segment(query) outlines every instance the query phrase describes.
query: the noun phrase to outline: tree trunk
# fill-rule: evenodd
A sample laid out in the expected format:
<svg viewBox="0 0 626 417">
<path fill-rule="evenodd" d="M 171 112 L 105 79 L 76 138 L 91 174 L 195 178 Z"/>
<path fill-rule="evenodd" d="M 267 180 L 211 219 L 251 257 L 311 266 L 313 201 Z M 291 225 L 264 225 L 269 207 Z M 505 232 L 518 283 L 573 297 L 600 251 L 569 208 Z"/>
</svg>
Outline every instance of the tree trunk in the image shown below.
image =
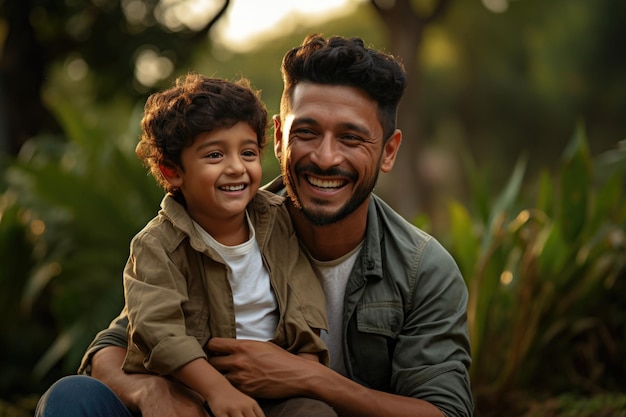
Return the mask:
<svg viewBox="0 0 626 417">
<path fill-rule="evenodd" d="M 380 176 L 376 192 L 404 217 L 411 221 L 418 214 L 424 213 L 430 216 L 434 208 L 431 186 L 419 170 L 418 159 L 424 146 L 420 136 L 419 84 L 421 67 L 418 58 L 422 43 L 424 28 L 433 20 L 441 15 L 448 4 L 450 0 L 439 0 L 427 16 L 419 15 L 411 5 L 411 0 L 397 0 L 389 7 L 381 7 L 376 0 L 372 0 L 373 5 L 387 28 L 390 41 L 389 52 L 400 59 L 404 64 L 408 78 L 407 89 L 400 103 L 398 115 L 398 127 L 403 131 L 403 141 L 393 170 L 388 174 Z"/>
<path fill-rule="evenodd" d="M 13 155 L 17 153 L 25 141 L 35 134 L 42 131 L 44 125 L 55 125 L 52 117 L 43 104 L 41 97 L 46 61 L 46 54 L 36 38 L 35 32 L 30 22 L 31 7 L 29 2 L 13 2 L 6 3 L 8 22 L 8 32 L 3 47 L 2 56 L 0 60 L 0 105 L 3 115 L 3 119 L 0 128 L 1 143 L 4 151 Z"/>
</svg>

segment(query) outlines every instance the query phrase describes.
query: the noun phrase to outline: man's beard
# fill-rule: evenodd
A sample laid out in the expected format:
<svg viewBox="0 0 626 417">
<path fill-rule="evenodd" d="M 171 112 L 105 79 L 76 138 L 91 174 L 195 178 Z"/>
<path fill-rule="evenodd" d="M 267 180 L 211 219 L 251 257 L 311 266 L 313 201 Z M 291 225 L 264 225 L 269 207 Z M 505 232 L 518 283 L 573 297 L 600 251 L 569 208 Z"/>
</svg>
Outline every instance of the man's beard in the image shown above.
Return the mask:
<svg viewBox="0 0 626 417">
<path fill-rule="evenodd" d="M 377 181 L 379 169 L 376 170 L 376 175 L 367 183 L 358 186 L 353 194 L 346 204 L 337 211 L 333 213 L 327 213 L 322 210 L 317 210 L 304 207 L 296 191 L 296 180 L 289 169 L 287 169 L 286 163 L 281 168 L 284 182 L 289 197 L 294 207 L 300 211 L 310 222 L 316 226 L 323 226 L 332 224 L 340 221 L 353 212 L 364 203 L 371 194 Z M 337 168 L 333 168 L 326 170 L 322 170 L 314 164 L 308 164 L 307 166 L 295 166 L 295 175 L 305 181 L 306 174 L 312 174 L 319 177 L 332 176 L 337 176 L 348 177 L 355 182 L 358 177 L 354 174 L 346 172 Z M 318 206 L 324 206 L 326 201 L 319 199 L 313 199 L 312 203 Z"/>
</svg>

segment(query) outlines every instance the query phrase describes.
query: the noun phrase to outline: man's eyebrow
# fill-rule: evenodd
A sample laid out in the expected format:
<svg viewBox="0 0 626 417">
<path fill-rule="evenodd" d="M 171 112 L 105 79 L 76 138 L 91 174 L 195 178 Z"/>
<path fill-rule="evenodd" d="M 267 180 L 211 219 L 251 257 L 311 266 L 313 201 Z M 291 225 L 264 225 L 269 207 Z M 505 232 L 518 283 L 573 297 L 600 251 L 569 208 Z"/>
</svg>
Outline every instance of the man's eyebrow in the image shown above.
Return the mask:
<svg viewBox="0 0 626 417">
<path fill-rule="evenodd" d="M 317 125 L 319 124 L 316 119 L 309 117 L 302 117 L 298 118 L 294 118 L 292 122 L 292 125 L 299 124 L 304 124 Z"/>
<path fill-rule="evenodd" d="M 354 131 L 367 136 L 371 135 L 370 130 L 365 127 L 365 126 L 349 122 L 345 122 L 338 125 L 341 129 Z M 302 117 L 300 118 L 295 118 L 292 123 L 292 125 L 304 124 L 318 126 L 319 122 L 315 119 L 310 117 Z"/>
</svg>

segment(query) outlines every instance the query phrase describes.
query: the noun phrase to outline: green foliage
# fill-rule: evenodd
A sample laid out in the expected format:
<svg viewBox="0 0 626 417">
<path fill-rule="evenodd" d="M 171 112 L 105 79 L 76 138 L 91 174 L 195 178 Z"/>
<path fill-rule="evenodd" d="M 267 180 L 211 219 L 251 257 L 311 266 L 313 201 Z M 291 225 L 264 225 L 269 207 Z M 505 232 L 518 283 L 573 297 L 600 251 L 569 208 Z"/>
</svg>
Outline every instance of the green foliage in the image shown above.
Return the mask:
<svg viewBox="0 0 626 417">
<path fill-rule="evenodd" d="M 555 174 L 542 173 L 536 187 L 524 189 L 523 180 L 526 163 L 523 157 L 516 166 L 507 185 L 495 202 L 476 201 L 479 213 L 475 218 L 459 203 L 450 204 L 450 231 L 444 239 L 456 259 L 467 282 L 470 294 L 468 315 L 473 353 L 472 384 L 477 396 L 502 394 L 512 389 L 594 392 L 599 390 L 623 388 L 623 375 L 626 370 L 619 354 L 626 348 L 623 331 L 626 325 L 626 316 L 621 305 L 626 290 L 626 195 L 624 191 L 626 176 L 626 149 L 616 149 L 593 161 L 589 152 L 584 129 L 580 126 L 576 130 Z M 488 216 L 480 212 L 490 206 Z M 479 199 L 485 198 L 485 194 L 477 193 Z"/>
<path fill-rule="evenodd" d="M 602 394 L 587 398 L 585 397 L 580 398 L 570 394 L 566 394 L 539 404 L 533 404 L 523 417 L 626 417 L 626 396 L 622 394 Z"/>
<path fill-rule="evenodd" d="M 13 392 L 32 392 L 32 380 L 24 369 L 25 364 L 33 363 L 44 349 L 40 347 L 49 345 L 54 337 L 54 329 L 49 329 L 50 317 L 46 307 L 48 298 L 42 293 L 41 304 L 29 311 L 24 310 L 21 300 L 24 284 L 28 278 L 28 271 L 36 265 L 33 257 L 32 234 L 27 225 L 30 214 L 28 210 L 18 207 L 16 203 L 17 195 L 14 191 L 5 191 L 0 197 L 0 288 L 0 315 L 2 319 L 2 331 L 0 335 L 0 393 Z"/>
<path fill-rule="evenodd" d="M 130 117 L 134 129 L 119 136 L 109 118 L 115 115 L 102 109 L 77 109 L 58 99 L 55 106 L 68 134 L 64 141 L 49 137 L 40 137 L 26 144 L 17 159 L 6 171 L 7 190 L 2 197 L 6 203 L 2 215 L 0 244 L 12 244 L 12 249 L 0 253 L 13 255 L 11 261 L 23 278 L 16 280 L 9 270 L 3 280 L 12 282 L 15 288 L 12 299 L 22 314 L 35 318 L 38 310 L 44 310 L 48 316 L 44 324 L 49 331 L 40 333 L 55 337 L 33 343 L 41 356 L 30 366 L 31 377 L 40 382 L 63 359 L 61 370 L 63 374 L 74 372 L 87 345 L 96 333 L 118 314 L 123 304 L 121 273 L 128 254 L 128 244 L 133 235 L 156 213 L 163 192 L 148 175 L 132 151 L 137 133 L 139 112 Z M 17 247 L 9 234 L 16 236 L 24 243 Z"/>
<path fill-rule="evenodd" d="M 32 396 L 24 397 L 19 399 L 13 403 L 0 399 L 0 416 L 5 417 L 30 417 L 34 414 L 39 396 L 35 395 L 30 395 Z"/>
</svg>

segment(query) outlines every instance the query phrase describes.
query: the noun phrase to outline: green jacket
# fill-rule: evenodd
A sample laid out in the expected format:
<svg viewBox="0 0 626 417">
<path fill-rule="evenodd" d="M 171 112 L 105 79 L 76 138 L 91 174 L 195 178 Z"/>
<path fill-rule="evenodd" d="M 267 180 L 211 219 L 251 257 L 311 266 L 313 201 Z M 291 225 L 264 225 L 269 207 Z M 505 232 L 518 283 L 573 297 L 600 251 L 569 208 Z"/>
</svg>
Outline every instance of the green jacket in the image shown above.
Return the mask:
<svg viewBox="0 0 626 417">
<path fill-rule="evenodd" d="M 428 401 L 436 406 L 448 417 L 469 417 L 473 415 L 473 401 L 469 378 L 471 355 L 467 322 L 468 289 L 454 259 L 435 239 L 405 220 L 375 194 L 369 201 L 366 237 L 347 283 L 344 302 L 344 359 L 348 377 L 363 385 L 377 390 Z M 282 180 L 279 176 L 263 188 L 278 194 L 286 194 Z"/>
<path fill-rule="evenodd" d="M 350 378 L 373 389 L 425 400 L 435 405 L 449 417 L 473 416 L 473 403 L 469 379 L 471 357 L 466 315 L 468 298 L 467 287 L 453 258 L 436 240 L 406 221 L 374 194 L 369 203 L 366 237 L 346 287 L 344 314 L 344 349 L 346 369 Z"/>
</svg>

